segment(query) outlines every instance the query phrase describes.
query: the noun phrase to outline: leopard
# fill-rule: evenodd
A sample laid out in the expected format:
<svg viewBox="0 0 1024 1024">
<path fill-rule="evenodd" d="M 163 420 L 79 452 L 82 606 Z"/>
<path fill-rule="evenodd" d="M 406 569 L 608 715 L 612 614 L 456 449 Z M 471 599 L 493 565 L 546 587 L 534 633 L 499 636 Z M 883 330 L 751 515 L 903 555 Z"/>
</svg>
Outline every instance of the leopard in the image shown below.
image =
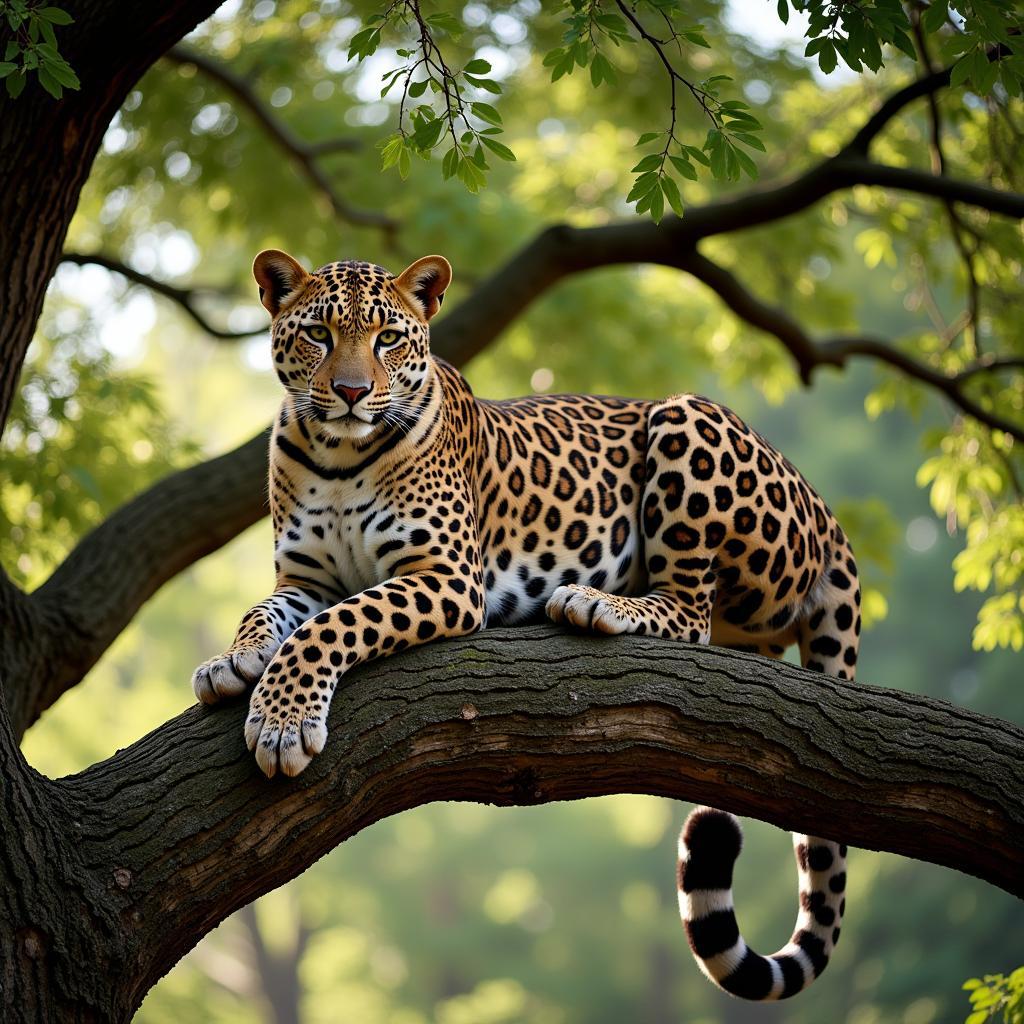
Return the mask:
<svg viewBox="0 0 1024 1024">
<path fill-rule="evenodd" d="M 777 659 L 795 645 L 803 667 L 843 680 L 854 679 L 861 627 L 859 581 L 851 545 L 832 512 L 793 465 L 726 406 L 692 392 L 656 400 L 561 393 L 494 401 L 477 398 L 460 372 L 430 351 L 430 328 L 452 279 L 451 265 L 439 254 L 419 258 L 398 275 L 370 262 L 343 259 L 310 271 L 282 250 L 262 250 L 252 266 L 261 301 L 271 317 L 272 364 L 285 393 L 269 439 L 269 489 L 276 581 L 273 593 L 244 614 L 230 648 L 196 668 L 192 688 L 204 705 L 250 693 L 244 738 L 263 774 L 297 776 L 325 747 L 331 696 L 354 667 L 429 642 L 544 619 L 593 634 L 627 634 L 714 645 Z M 680 914 L 700 970 L 726 993 L 757 1001 L 791 997 L 818 978 L 834 952 L 845 908 L 846 846 L 810 834 L 793 836 L 799 879 L 798 917 L 791 941 L 769 957 L 754 952 L 739 933 L 733 905 L 732 872 L 743 839 L 737 819 L 725 812 L 702 806 L 691 813 L 680 834 L 677 878 Z"/>
</svg>

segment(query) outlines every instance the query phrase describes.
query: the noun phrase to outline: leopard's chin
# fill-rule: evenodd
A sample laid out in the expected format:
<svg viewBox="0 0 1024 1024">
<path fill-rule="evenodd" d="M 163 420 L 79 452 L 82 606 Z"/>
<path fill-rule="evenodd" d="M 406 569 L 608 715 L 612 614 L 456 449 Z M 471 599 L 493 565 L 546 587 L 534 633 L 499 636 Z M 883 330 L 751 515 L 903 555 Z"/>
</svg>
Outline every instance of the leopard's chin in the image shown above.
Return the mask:
<svg viewBox="0 0 1024 1024">
<path fill-rule="evenodd" d="M 358 440 L 365 439 L 380 429 L 380 424 L 376 422 L 368 422 L 358 417 L 349 414 L 338 418 L 323 420 L 321 426 L 322 430 L 329 435 L 342 440 Z"/>
</svg>

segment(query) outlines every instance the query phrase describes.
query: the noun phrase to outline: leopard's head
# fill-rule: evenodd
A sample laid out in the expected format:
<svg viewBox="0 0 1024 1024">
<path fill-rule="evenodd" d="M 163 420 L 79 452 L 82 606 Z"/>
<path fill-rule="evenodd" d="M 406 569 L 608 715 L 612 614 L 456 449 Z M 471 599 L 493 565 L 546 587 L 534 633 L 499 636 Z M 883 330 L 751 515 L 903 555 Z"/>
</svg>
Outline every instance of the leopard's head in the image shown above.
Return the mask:
<svg viewBox="0 0 1024 1024">
<path fill-rule="evenodd" d="M 298 413 L 322 424 L 324 430 L 339 438 L 359 439 L 387 426 L 399 428 L 429 374 L 429 320 L 437 313 L 451 279 L 451 267 L 443 257 L 434 255 L 418 259 L 397 277 L 373 264 L 353 261 L 333 262 L 309 273 L 294 258 L 278 250 L 265 250 L 256 257 L 253 268 L 262 303 L 272 315 L 273 360 L 279 380 L 292 396 Z"/>
</svg>

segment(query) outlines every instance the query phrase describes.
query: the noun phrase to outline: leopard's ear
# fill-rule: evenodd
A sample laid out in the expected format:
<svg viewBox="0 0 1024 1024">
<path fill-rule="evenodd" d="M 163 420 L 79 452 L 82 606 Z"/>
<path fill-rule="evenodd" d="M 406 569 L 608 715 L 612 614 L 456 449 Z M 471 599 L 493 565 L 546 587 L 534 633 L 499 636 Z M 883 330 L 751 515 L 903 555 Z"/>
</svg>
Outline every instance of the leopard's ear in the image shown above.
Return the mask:
<svg viewBox="0 0 1024 1024">
<path fill-rule="evenodd" d="M 253 275 L 259 287 L 260 300 L 273 317 L 296 302 L 311 280 L 311 275 L 293 258 L 280 250 L 269 249 L 260 252 L 255 259 L 253 266 Z"/>
<path fill-rule="evenodd" d="M 437 255 L 430 255 L 417 260 L 407 268 L 395 279 L 395 283 L 409 299 L 425 320 L 430 320 L 439 310 L 446 290 L 451 282 L 452 274 L 451 266 L 444 257 Z"/>
</svg>

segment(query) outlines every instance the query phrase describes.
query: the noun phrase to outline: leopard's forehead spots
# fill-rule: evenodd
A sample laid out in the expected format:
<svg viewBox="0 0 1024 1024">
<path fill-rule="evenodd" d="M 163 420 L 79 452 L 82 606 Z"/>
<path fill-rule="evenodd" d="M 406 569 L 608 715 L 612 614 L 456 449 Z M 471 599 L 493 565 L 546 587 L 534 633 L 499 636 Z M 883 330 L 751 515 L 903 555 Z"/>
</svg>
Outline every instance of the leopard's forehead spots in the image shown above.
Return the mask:
<svg viewBox="0 0 1024 1024">
<path fill-rule="evenodd" d="M 417 321 L 395 285 L 395 275 L 379 265 L 361 261 L 336 261 L 322 266 L 312 273 L 313 279 L 302 298 L 291 311 L 300 322 L 314 321 L 328 323 L 347 334 L 359 334 L 376 328 L 398 324 L 415 325 L 419 334 Z"/>
</svg>

